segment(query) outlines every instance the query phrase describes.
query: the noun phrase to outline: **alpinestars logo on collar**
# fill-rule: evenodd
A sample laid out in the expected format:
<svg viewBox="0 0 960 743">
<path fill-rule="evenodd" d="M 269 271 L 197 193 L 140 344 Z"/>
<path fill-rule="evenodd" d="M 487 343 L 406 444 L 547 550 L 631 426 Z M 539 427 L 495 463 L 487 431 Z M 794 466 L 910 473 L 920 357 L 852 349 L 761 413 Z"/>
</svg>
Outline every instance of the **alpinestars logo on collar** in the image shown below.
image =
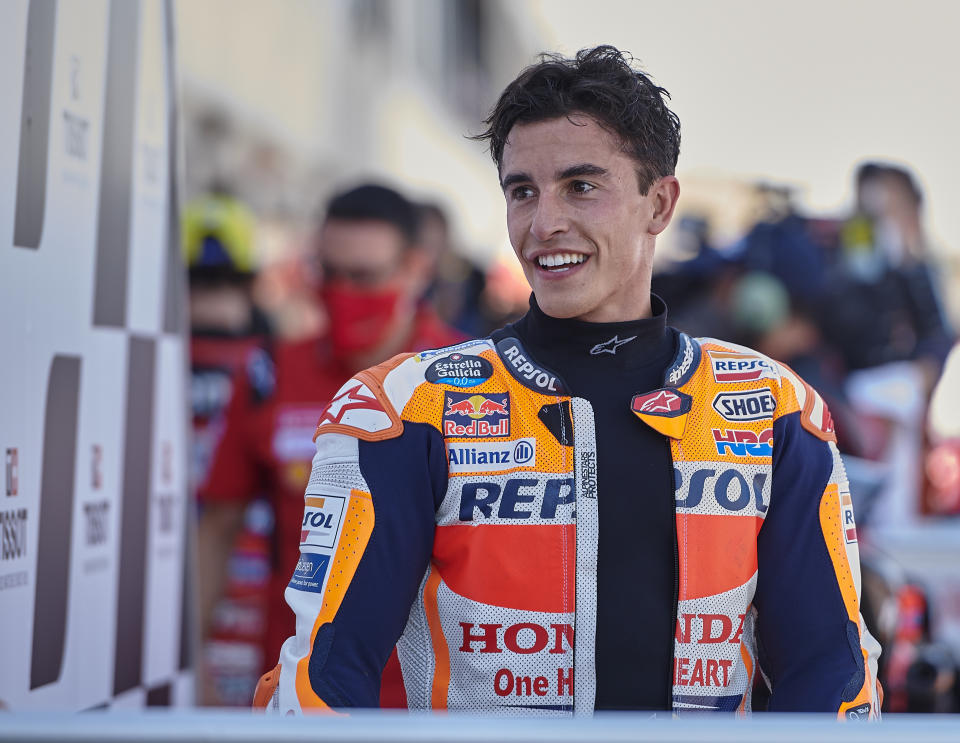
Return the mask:
<svg viewBox="0 0 960 743">
<path fill-rule="evenodd" d="M 590 353 L 592 355 L 598 355 L 605 353 L 615 354 L 619 347 L 635 339 L 638 336 L 634 336 L 621 340 L 616 335 L 607 341 L 598 344 L 591 348 Z"/>
</svg>

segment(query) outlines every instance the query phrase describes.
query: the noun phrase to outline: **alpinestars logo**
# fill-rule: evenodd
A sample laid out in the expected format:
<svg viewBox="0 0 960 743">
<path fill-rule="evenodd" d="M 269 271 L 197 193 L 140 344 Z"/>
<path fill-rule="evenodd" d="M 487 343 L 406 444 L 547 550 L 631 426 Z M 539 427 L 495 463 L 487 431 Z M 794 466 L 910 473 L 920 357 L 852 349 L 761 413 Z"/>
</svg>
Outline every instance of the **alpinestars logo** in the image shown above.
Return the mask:
<svg viewBox="0 0 960 743">
<path fill-rule="evenodd" d="M 375 397 L 369 394 L 362 394 L 365 389 L 361 382 L 348 389 L 344 390 L 331 401 L 322 412 L 320 418 L 320 425 L 325 422 L 340 423 L 343 416 L 347 411 L 355 409 L 364 409 L 381 411 L 382 407 L 378 402 Z"/>
<path fill-rule="evenodd" d="M 590 353 L 592 355 L 599 355 L 603 353 L 608 353 L 615 355 L 618 348 L 635 339 L 638 336 L 633 336 L 622 340 L 618 338 L 618 334 L 606 341 L 598 344 L 591 348 Z"/>
</svg>

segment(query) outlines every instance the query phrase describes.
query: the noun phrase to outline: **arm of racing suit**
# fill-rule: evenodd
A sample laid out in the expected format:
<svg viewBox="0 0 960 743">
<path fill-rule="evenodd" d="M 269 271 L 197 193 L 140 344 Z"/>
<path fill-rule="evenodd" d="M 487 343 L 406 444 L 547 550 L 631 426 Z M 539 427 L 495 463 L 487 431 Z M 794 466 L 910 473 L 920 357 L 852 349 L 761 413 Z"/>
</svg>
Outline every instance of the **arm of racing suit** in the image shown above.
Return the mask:
<svg viewBox="0 0 960 743">
<path fill-rule="evenodd" d="M 783 365 L 781 399 L 774 425 L 773 475 L 770 509 L 758 537 L 758 580 L 754 603 L 758 613 L 758 639 L 761 666 L 771 685 L 770 711 L 830 711 L 842 717 L 876 717 L 879 713 L 879 692 L 876 682 L 876 662 L 880 648 L 864 626 L 859 610 L 860 581 L 857 539 L 847 480 L 836 444 L 828 411 L 819 395 Z"/>
<path fill-rule="evenodd" d="M 324 425 L 325 411 L 316 438 L 317 451 L 305 497 L 305 512 L 298 567 L 285 592 L 285 599 L 297 615 L 297 634 L 284 643 L 278 668 L 263 678 L 256 698 L 260 705 L 286 715 L 312 708 L 378 707 L 382 671 L 402 631 L 429 563 L 432 548 L 436 506 L 446 489 L 447 465 L 443 438 L 435 427 L 420 423 L 402 422 L 369 372 L 363 372 L 341 388 L 331 405 L 333 417 L 353 406 L 354 423 L 374 397 L 380 414 L 386 411 L 392 422 L 391 431 L 372 431 L 340 424 Z"/>
</svg>

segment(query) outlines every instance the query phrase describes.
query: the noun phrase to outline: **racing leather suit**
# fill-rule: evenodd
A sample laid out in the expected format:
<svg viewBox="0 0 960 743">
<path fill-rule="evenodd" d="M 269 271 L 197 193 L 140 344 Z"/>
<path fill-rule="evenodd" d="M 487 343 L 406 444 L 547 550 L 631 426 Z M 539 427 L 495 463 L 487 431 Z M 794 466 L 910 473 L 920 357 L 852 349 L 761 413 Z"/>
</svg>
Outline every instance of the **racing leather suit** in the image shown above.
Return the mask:
<svg viewBox="0 0 960 743">
<path fill-rule="evenodd" d="M 284 643 L 279 665 L 262 679 L 254 704 L 285 714 L 327 707 L 376 706 L 380 670 L 397 642 L 409 707 L 543 715 L 592 714 L 594 706 L 598 512 L 595 433 L 590 403 L 567 393 L 560 378 L 531 358 L 520 339 L 506 330 L 484 339 L 436 351 L 402 355 L 349 379 L 320 416 L 301 532 L 300 560 L 284 595 L 297 617 L 297 634 Z M 662 388 L 632 398 L 635 415 L 669 440 L 674 469 L 676 516 L 676 631 L 673 652 L 672 709 L 750 711 L 754 674 L 763 672 L 779 709 L 831 711 L 852 718 L 879 714 L 876 659 L 880 649 L 861 621 L 858 549 L 849 491 L 827 408 L 818 394 L 785 366 L 743 347 L 679 334 L 675 359 L 666 370 Z"/>
</svg>

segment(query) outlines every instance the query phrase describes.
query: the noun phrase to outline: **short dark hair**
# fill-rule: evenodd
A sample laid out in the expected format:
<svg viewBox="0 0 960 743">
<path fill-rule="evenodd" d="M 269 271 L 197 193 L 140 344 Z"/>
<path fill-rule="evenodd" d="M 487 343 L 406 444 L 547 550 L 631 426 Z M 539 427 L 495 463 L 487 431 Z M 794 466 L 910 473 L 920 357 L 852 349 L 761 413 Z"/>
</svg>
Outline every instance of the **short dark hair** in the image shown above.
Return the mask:
<svg viewBox="0 0 960 743">
<path fill-rule="evenodd" d="M 922 206 L 923 200 L 923 193 L 913 174 L 907 169 L 893 164 L 874 162 L 867 162 L 859 165 L 855 177 L 858 190 L 862 188 L 867 181 L 874 179 L 886 177 L 898 181 L 911 196 L 916 206 Z"/>
<path fill-rule="evenodd" d="M 667 106 L 665 100 L 671 98 L 667 90 L 654 84 L 648 76 L 634 67 L 634 57 L 611 46 L 604 45 L 581 50 L 572 59 L 550 53 L 541 54 L 537 63 L 526 68 L 507 86 L 484 123 L 488 128 L 473 139 L 489 141 L 490 153 L 499 170 L 508 136 L 515 124 L 537 122 L 579 113 L 587 115 L 620 139 L 625 152 L 638 162 L 638 179 L 641 192 L 645 193 L 657 178 L 674 173 L 679 153 L 680 137 L 680 120 Z"/>
<path fill-rule="evenodd" d="M 328 203 L 326 209 L 325 220 L 336 219 L 354 221 L 381 221 L 396 227 L 403 235 L 407 244 L 413 244 L 417 237 L 419 221 L 418 208 L 398 192 L 388 187 L 376 184 L 365 184 L 334 195 Z"/>
</svg>

